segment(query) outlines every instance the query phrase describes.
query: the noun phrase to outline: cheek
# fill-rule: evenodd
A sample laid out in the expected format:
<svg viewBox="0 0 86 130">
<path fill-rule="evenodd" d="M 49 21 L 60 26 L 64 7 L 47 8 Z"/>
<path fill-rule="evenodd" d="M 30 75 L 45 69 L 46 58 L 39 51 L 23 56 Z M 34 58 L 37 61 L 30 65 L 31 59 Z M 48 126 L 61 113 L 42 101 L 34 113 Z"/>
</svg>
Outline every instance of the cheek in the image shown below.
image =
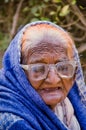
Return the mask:
<svg viewBox="0 0 86 130">
<path fill-rule="evenodd" d="M 63 82 L 63 84 L 66 96 L 72 87 L 74 83 L 74 78 L 70 79 L 61 81 Z"/>
<path fill-rule="evenodd" d="M 33 88 L 37 90 L 40 86 L 42 82 L 43 81 L 36 81 L 32 80 L 30 76 L 29 76 L 27 72 L 25 72 L 27 76 L 27 78 L 32 86 Z"/>
</svg>

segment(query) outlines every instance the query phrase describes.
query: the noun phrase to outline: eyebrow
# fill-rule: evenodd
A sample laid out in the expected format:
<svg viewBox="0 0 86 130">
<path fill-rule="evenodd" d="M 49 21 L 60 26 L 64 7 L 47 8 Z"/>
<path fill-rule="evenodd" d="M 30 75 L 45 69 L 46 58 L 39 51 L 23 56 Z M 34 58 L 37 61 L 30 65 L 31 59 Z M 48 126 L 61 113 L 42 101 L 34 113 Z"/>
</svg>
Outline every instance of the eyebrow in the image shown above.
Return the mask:
<svg viewBox="0 0 86 130">
<path fill-rule="evenodd" d="M 30 64 L 31 62 L 32 64 L 37 62 L 38 63 L 46 63 L 44 58 L 36 58 L 38 59 L 34 58 L 30 60 Z"/>
<path fill-rule="evenodd" d="M 38 58 L 36 59 L 37 58 L 31 59 L 30 64 L 39 63 L 43 63 L 47 64 L 47 63 L 44 57 L 41 57 L 40 59 L 40 56 L 38 60 Z M 55 63 L 64 61 L 68 61 L 69 59 L 67 57 L 63 57 L 63 58 L 55 61 Z"/>
</svg>

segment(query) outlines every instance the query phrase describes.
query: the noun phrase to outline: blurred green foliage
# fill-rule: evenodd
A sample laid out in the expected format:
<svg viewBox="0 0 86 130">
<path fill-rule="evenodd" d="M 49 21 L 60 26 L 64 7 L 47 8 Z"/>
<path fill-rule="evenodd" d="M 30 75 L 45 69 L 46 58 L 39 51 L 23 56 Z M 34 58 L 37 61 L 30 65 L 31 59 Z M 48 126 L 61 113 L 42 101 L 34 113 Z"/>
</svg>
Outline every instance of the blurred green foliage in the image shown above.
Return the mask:
<svg viewBox="0 0 86 130">
<path fill-rule="evenodd" d="M 4 34 L 0 32 L 0 51 L 2 51 L 6 50 L 6 49 L 8 46 L 10 40 L 8 35 L 5 34 L 4 36 Z"/>
<path fill-rule="evenodd" d="M 7 47 L 9 43 L 9 41 L 13 38 L 16 33 L 18 29 L 19 27 L 19 29 L 23 26 L 29 22 L 40 20 L 46 20 L 51 21 L 61 26 L 69 32 L 70 32 L 74 39 L 77 47 L 79 47 L 83 44 L 86 43 L 86 38 L 83 38 L 82 40 L 83 35 L 85 35 L 86 31 L 86 24 L 84 24 L 86 21 L 86 7 L 84 7 L 83 2 L 85 0 L 82 0 L 82 2 L 79 0 L 42 0 L 43 1 L 36 0 L 0 0 L 0 49 L 5 50 Z M 18 21 L 16 23 L 14 34 L 11 33 L 11 32 L 13 28 L 13 23 L 14 21 Z M 22 5 L 19 11 L 18 13 L 17 11 L 19 4 L 22 1 Z M 14 19 L 15 15 L 19 15 L 18 16 L 17 20 Z M 79 15 L 83 15 L 83 18 L 82 20 L 81 16 Z M 78 11 L 77 9 L 78 7 Z"/>
</svg>

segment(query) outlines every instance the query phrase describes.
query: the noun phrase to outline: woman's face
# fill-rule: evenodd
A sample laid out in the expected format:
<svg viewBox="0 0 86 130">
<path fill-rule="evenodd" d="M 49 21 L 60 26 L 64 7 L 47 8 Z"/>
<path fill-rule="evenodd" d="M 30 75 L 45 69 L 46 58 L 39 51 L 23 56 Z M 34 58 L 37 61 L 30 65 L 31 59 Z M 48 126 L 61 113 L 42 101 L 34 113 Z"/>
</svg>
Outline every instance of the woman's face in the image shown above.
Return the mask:
<svg viewBox="0 0 86 130">
<path fill-rule="evenodd" d="M 50 67 L 47 75 L 46 78 L 38 81 L 34 81 L 29 73 L 27 71 L 26 73 L 31 84 L 36 90 L 40 95 L 47 105 L 48 105 L 53 109 L 56 105 L 56 104 L 61 102 L 67 95 L 73 84 L 74 80 L 74 78 L 71 78 L 65 79 L 61 77 L 57 74 L 55 69 L 54 67 Z M 67 56 L 67 52 L 65 48 L 59 43 L 54 44 L 50 43 L 40 43 L 42 44 L 38 44 L 37 47 L 35 47 L 31 48 L 28 55 L 29 55 L 29 58 L 27 63 L 28 65 L 31 64 L 43 63 L 48 64 L 55 64 L 60 62 L 61 61 L 69 60 L 69 57 Z"/>
</svg>

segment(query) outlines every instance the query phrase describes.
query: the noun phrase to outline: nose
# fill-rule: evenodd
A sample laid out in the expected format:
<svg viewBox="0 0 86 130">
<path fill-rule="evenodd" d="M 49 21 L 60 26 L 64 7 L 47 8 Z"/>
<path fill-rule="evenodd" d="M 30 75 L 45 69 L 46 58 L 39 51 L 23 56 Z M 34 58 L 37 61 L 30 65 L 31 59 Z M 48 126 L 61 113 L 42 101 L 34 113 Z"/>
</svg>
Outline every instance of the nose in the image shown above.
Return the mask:
<svg viewBox="0 0 86 130">
<path fill-rule="evenodd" d="M 58 83 L 58 81 L 59 83 L 61 79 L 60 78 L 58 74 L 57 73 L 56 69 L 52 67 L 51 70 L 50 68 L 48 74 L 46 78 L 46 82 L 54 85 Z"/>
</svg>

